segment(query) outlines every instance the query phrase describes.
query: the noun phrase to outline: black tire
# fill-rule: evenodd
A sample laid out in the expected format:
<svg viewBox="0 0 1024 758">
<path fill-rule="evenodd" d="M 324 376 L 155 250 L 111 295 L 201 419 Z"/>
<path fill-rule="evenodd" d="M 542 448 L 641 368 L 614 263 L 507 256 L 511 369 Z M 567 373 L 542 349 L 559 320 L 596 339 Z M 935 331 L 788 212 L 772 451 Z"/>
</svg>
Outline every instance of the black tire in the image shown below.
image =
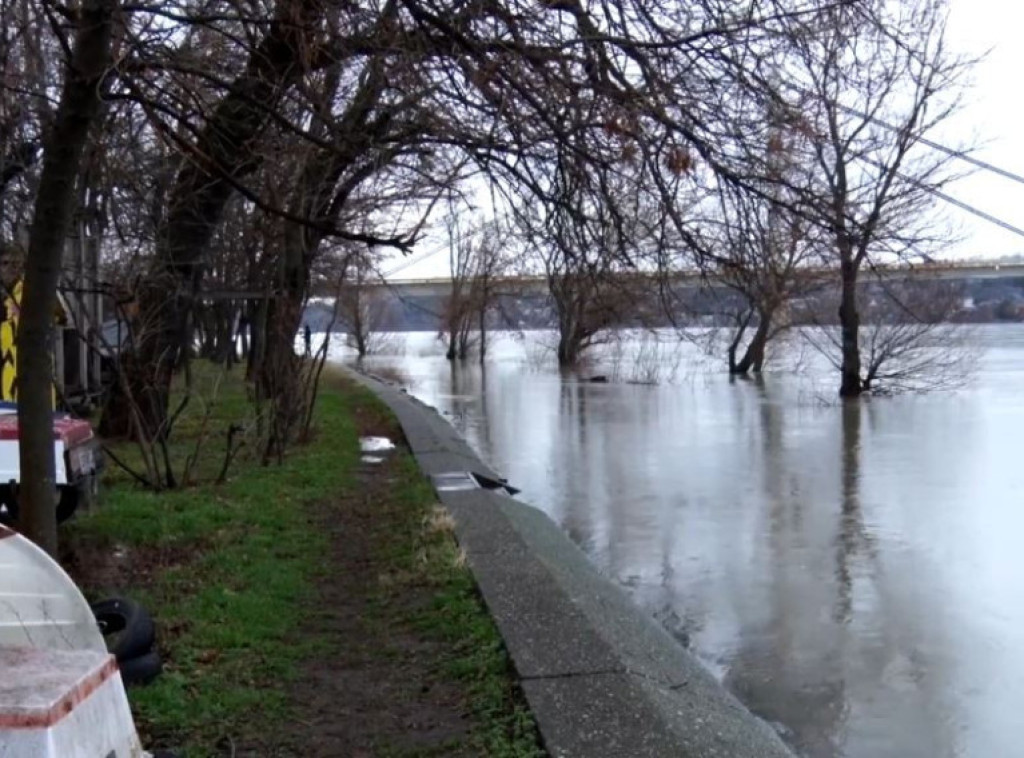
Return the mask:
<svg viewBox="0 0 1024 758">
<path fill-rule="evenodd" d="M 113 598 L 96 603 L 91 606 L 109 651 L 114 654 L 119 663 L 148 654 L 154 645 L 155 637 L 155 627 L 151 617 L 137 602 L 124 598 Z"/>
<path fill-rule="evenodd" d="M 58 525 L 66 522 L 77 510 L 84 498 L 83 485 L 64 485 L 58 487 L 58 494 L 56 500 L 56 517 Z M 11 526 L 17 522 L 19 510 L 17 499 L 10 486 L 0 486 L 0 523 Z"/>
<path fill-rule="evenodd" d="M 59 495 L 57 499 L 57 523 L 63 523 L 73 516 L 78 509 L 88 505 L 94 482 L 93 478 L 96 474 L 91 474 L 74 485 L 67 485 L 57 488 Z"/>
<path fill-rule="evenodd" d="M 81 485 L 65 485 L 58 487 L 59 496 L 56 508 L 56 515 L 57 523 L 61 524 L 67 521 L 77 510 L 82 499 L 82 489 Z"/>
<path fill-rule="evenodd" d="M 162 673 L 162 661 L 157 651 L 151 651 L 145 654 L 118 663 L 122 680 L 126 686 L 143 686 L 149 684 Z"/>
<path fill-rule="evenodd" d="M 4 485 L 0 487 L 0 523 L 8 526 L 12 526 L 16 524 L 18 516 L 18 503 L 10 486 Z"/>
</svg>

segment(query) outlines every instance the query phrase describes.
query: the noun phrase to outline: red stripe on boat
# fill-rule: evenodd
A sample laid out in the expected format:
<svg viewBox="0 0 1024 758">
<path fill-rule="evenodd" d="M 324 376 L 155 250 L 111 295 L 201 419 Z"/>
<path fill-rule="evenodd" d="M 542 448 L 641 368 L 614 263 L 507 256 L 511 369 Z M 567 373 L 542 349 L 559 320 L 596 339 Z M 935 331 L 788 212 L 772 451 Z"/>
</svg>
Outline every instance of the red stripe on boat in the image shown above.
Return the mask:
<svg viewBox="0 0 1024 758">
<path fill-rule="evenodd" d="M 49 708 L 22 712 L 0 712 L 0 729 L 49 729 L 71 713 L 118 670 L 116 659 L 112 655 L 101 668 L 82 680 Z"/>
<path fill-rule="evenodd" d="M 87 421 L 71 418 L 58 418 L 53 420 L 53 439 L 63 441 L 67 447 L 71 447 L 91 439 L 94 435 L 91 425 Z M 19 431 L 18 418 L 16 414 L 11 413 L 7 414 L 0 414 L 0 441 L 15 441 L 19 439 Z"/>
</svg>

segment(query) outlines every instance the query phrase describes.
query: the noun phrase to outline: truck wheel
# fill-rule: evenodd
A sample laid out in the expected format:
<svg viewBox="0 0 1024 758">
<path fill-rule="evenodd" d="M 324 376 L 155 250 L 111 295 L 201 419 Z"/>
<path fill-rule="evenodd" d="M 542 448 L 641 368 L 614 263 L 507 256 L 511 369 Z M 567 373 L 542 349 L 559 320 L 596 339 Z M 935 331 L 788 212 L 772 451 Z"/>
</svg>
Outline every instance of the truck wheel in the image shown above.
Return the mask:
<svg viewBox="0 0 1024 758">
<path fill-rule="evenodd" d="M 65 485 L 59 487 L 55 498 L 56 516 L 58 524 L 64 523 L 75 513 L 84 498 L 83 485 L 73 486 Z M 9 486 L 0 486 L 0 524 L 11 525 L 17 522 L 19 510 L 17 498 Z"/>
<path fill-rule="evenodd" d="M 56 516 L 58 524 L 64 523 L 76 512 L 83 498 L 83 491 L 84 485 L 80 484 L 76 485 L 65 485 L 58 487 L 59 491 L 56 508 Z"/>
<path fill-rule="evenodd" d="M 5 485 L 0 487 L 0 524 L 11 526 L 17 522 L 18 512 L 18 508 L 17 501 L 10 486 Z"/>
</svg>

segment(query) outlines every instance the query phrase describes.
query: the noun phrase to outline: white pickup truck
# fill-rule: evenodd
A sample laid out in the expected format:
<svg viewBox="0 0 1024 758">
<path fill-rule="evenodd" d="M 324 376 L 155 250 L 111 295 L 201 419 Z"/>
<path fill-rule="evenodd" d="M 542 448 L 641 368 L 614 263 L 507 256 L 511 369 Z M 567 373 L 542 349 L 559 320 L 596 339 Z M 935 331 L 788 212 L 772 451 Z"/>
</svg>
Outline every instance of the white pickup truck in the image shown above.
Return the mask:
<svg viewBox="0 0 1024 758">
<path fill-rule="evenodd" d="M 53 413 L 53 428 L 57 489 L 55 495 L 58 523 L 67 520 L 83 502 L 95 494 L 103 458 L 100 444 L 89 422 L 63 413 Z M 17 486 L 20 480 L 19 433 L 17 409 L 14 403 L 0 402 L 0 524 L 16 521 L 17 511 Z"/>
</svg>

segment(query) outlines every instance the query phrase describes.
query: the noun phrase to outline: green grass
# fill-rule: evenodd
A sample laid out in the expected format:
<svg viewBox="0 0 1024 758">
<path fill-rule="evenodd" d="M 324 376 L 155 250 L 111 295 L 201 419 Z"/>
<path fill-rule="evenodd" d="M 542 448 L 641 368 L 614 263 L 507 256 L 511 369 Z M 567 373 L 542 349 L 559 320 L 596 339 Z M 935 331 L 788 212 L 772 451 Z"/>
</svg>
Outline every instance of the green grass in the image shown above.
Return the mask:
<svg viewBox="0 0 1024 758">
<path fill-rule="evenodd" d="M 450 518 L 437 503 L 432 490 L 410 457 L 405 457 L 395 491 L 404 517 L 378 547 L 385 552 L 394 577 L 380 589 L 379 600 L 386 604 L 389 590 L 404 584 L 427 583 L 434 589 L 433 603 L 406 620 L 424 636 L 441 642 L 445 652 L 437 662 L 444 674 L 462 685 L 476 722 L 468 743 L 474 754 L 503 758 L 529 758 L 546 755 L 538 747 L 539 741 L 535 723 L 518 692 L 512 667 L 494 622 L 485 609 L 470 571 L 452 533 Z M 401 754 L 407 756 L 445 755 L 428 751 Z"/>
<path fill-rule="evenodd" d="M 73 539 L 127 546 L 142 564 L 154 559 L 158 575 L 136 587 L 116 588 L 142 602 L 171 634 L 167 635 L 167 670 L 152 686 L 131 691 L 132 704 L 143 731 L 164 744 L 187 745 L 189 755 L 209 755 L 221 736 L 243 734 L 252 723 L 279 724 L 290 716 L 283 687 L 267 687 L 268 683 L 289 681 L 320 643 L 297 634 L 304 607 L 315 599 L 314 577 L 328 549 L 326 539 L 312 524 L 310 508 L 349 485 L 359 454 L 356 430 L 341 393 L 324 394 L 320 403 L 321 423 L 316 443 L 297 450 L 284 466 L 262 467 L 244 456 L 223 486 L 205 485 L 156 494 L 134 487 L 126 477 L 114 475 L 99 508 L 74 524 Z M 238 373 L 219 383 L 216 412 L 206 425 L 217 432 L 247 413 L 244 390 Z M 193 449 L 203 406 L 196 402 L 195 415 L 183 417 L 176 453 L 179 460 Z M 114 588 L 86 588 L 93 594 Z M 204 382 L 216 374 L 207 367 Z"/>
<path fill-rule="evenodd" d="M 157 618 L 166 655 L 166 672 L 151 686 L 129 691 L 140 732 L 153 744 L 184 747 L 188 756 L 217 755 L 225 738 L 260 741 L 286 724 L 300 706 L 287 700 L 288 684 L 301 674 L 303 662 L 330 650 L 328 642 L 305 631 L 301 620 L 316 599 L 316 585 L 329 554 L 328 538 L 316 526 L 316 506 L 353 489 L 360 454 L 354 412 L 358 408 L 388 413 L 368 392 L 332 378 L 320 393 L 313 442 L 292 451 L 282 466 L 261 467 L 250 455 L 241 455 L 225 485 L 204 484 L 157 494 L 142 490 L 126 475 L 109 468 L 100 507 L 72 523 L 65 537 L 73 544 L 125 548 L 133 562 L 152 569 L 131 577 L 132 586 L 84 588 L 91 597 L 114 590 L 140 600 Z M 444 644 L 437 665 L 462 688 L 476 724 L 469 738 L 482 756 L 541 756 L 532 719 L 515 696 L 510 664 L 451 533 L 429 519 L 437 499 L 405 452 L 394 486 L 392 522 L 381 526 L 386 574 L 397 580 L 428 584 L 435 601 L 399 621 Z M 223 439 L 228 425 L 251 415 L 240 371 L 227 374 L 208 366 L 197 366 L 196 387 L 204 394 L 182 415 L 173 452 L 179 462 L 193 450 L 196 438 L 206 435 L 201 472 L 208 483 L 219 468 L 223 450 L 213 451 L 212 442 Z M 386 623 L 384 603 L 374 623 Z M 131 459 L 131 447 L 121 446 L 118 453 Z M 381 597 L 391 590 L 383 583 Z"/>
</svg>

